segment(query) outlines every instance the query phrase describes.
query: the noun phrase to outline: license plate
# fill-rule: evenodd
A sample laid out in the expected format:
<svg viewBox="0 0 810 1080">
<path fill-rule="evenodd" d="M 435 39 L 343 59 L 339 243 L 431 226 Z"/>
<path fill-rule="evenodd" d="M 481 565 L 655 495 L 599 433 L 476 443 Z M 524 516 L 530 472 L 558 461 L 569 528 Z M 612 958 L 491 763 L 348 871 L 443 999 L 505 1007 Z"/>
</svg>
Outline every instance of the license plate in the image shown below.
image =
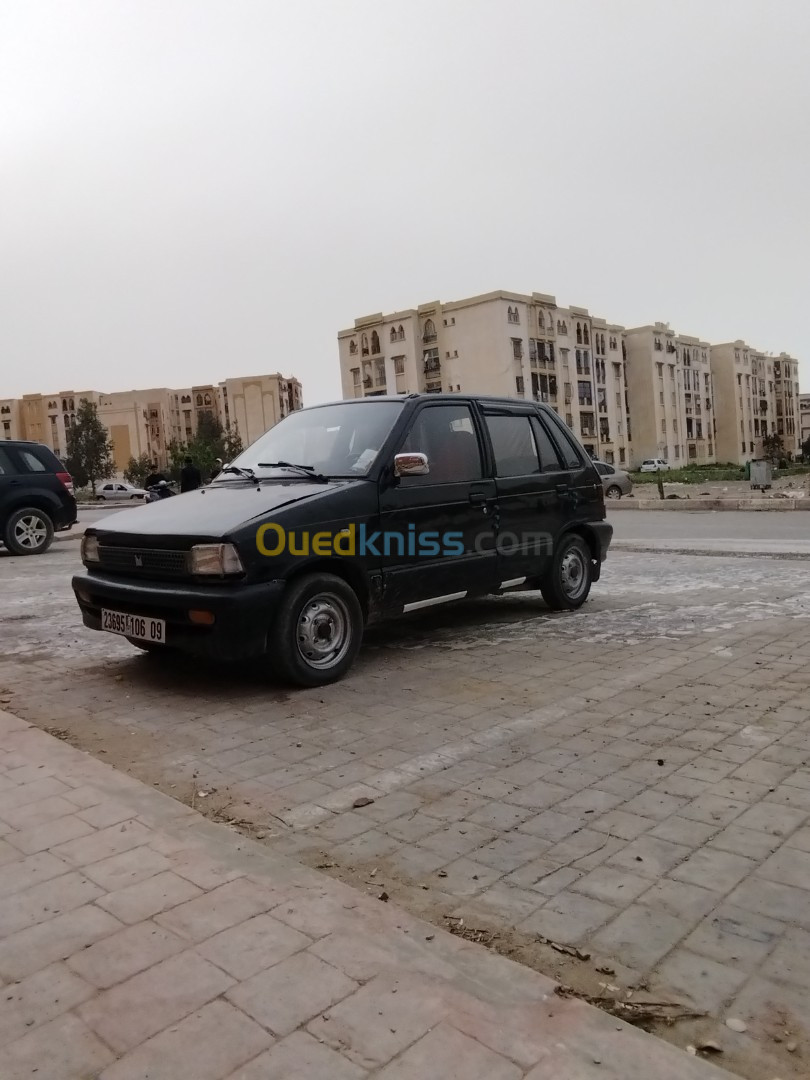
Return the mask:
<svg viewBox="0 0 810 1080">
<path fill-rule="evenodd" d="M 164 620 L 155 619 L 124 613 L 102 609 L 102 629 L 109 632 L 150 642 L 159 643 L 165 643 L 166 637 L 166 625 Z"/>
</svg>

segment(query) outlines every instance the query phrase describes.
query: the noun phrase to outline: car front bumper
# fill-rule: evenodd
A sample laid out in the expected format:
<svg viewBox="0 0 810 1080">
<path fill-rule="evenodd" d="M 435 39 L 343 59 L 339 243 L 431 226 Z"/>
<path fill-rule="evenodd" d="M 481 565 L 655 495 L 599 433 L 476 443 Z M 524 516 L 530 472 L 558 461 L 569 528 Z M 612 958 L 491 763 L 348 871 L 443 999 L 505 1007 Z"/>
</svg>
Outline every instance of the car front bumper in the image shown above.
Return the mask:
<svg viewBox="0 0 810 1080">
<path fill-rule="evenodd" d="M 264 652 L 278 602 L 284 590 L 284 582 L 278 581 L 256 584 L 211 585 L 167 582 L 141 582 L 123 578 L 84 572 L 73 576 L 72 585 L 86 627 L 101 631 L 101 608 L 166 621 L 166 645 L 190 653 L 233 660 L 259 655 Z M 190 611 L 209 612 L 214 621 L 208 625 L 191 622 Z"/>
</svg>

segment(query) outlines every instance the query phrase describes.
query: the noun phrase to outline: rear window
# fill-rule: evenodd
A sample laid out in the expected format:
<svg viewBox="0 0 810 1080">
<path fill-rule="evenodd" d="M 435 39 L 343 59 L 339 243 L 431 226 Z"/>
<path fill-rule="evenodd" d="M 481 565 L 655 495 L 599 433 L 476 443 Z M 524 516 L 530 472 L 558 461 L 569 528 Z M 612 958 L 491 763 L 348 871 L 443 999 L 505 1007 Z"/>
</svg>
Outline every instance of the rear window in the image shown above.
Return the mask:
<svg viewBox="0 0 810 1080">
<path fill-rule="evenodd" d="M 528 415 L 493 416 L 489 414 L 486 419 L 495 458 L 497 475 L 501 477 L 520 476 L 540 473 L 540 462 Z"/>
</svg>

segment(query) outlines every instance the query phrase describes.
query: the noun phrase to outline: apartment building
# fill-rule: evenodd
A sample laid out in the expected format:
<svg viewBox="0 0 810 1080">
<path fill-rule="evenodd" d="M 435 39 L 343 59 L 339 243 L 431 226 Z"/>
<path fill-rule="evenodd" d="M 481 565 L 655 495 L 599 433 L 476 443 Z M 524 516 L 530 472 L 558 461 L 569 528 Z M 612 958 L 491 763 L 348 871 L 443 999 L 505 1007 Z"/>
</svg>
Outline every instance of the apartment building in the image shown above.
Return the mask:
<svg viewBox="0 0 810 1080">
<path fill-rule="evenodd" d="M 733 342 L 711 346 L 711 360 L 716 390 L 717 411 L 717 460 L 741 463 L 763 456 L 763 439 L 776 433 L 782 438 L 786 453 L 793 455 L 799 453 L 802 439 L 799 403 L 798 362 L 783 352 L 777 357 L 757 351 L 740 339 Z"/>
<path fill-rule="evenodd" d="M 612 463 L 629 464 L 631 435 L 622 343 L 623 328 L 591 316 L 585 308 L 558 306 L 555 296 L 536 292 L 529 295 L 499 291 L 448 303 L 436 301 L 385 315 L 381 313 L 356 319 L 353 327 L 338 333 L 343 398 L 416 392 L 466 392 L 546 401 L 574 430 L 592 455 Z"/>
<path fill-rule="evenodd" d="M 156 388 L 107 394 L 95 391 L 63 391 L 54 395 L 28 394 L 19 399 L 0 399 L 0 437 L 7 439 L 30 439 L 47 444 L 59 456 L 66 457 L 68 432 L 75 421 L 78 406 L 84 398 L 96 404 L 99 417 L 110 433 L 115 464 L 120 473 L 131 458 L 146 454 L 165 468 L 168 463 L 168 448 L 172 441 L 185 442 L 193 437 L 204 414 L 214 417 L 225 427 L 235 428 L 247 446 L 290 412 L 303 406 L 301 384 L 297 379 L 276 374 L 228 379 L 216 385 L 202 385 L 180 390 Z"/>
<path fill-rule="evenodd" d="M 810 394 L 799 394 L 799 401 L 800 431 L 800 442 L 802 446 L 810 439 Z"/>
<path fill-rule="evenodd" d="M 626 373 L 628 388 L 629 412 L 633 419 L 633 448 L 635 465 L 648 458 L 664 458 L 675 468 L 691 464 L 708 464 L 716 462 L 715 406 L 709 344 L 696 337 L 676 333 L 666 323 L 657 322 L 650 325 L 627 329 L 625 333 Z"/>
</svg>

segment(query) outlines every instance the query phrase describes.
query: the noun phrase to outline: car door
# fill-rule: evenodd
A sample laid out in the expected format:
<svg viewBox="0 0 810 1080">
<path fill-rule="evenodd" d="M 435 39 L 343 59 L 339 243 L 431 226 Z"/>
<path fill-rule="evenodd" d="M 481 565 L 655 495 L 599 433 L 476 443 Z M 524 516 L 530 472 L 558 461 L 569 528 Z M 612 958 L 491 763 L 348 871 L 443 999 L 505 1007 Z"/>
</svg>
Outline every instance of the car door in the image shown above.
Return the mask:
<svg viewBox="0 0 810 1080">
<path fill-rule="evenodd" d="M 561 485 L 567 489 L 567 479 L 555 447 L 533 409 L 517 406 L 491 405 L 484 408 L 485 425 L 492 448 L 497 496 L 495 527 L 501 589 L 519 585 L 527 579 L 542 575 L 551 556 L 554 541 L 562 526 Z"/>
<path fill-rule="evenodd" d="M 397 452 L 426 454 L 429 472 L 425 475 L 384 478 L 380 492 L 381 560 L 385 608 L 390 611 L 411 610 L 490 591 L 497 583 L 497 561 L 494 546 L 493 511 L 496 482 L 487 475 L 486 457 L 482 448 L 480 421 L 471 403 L 426 403 L 417 410 Z"/>
<path fill-rule="evenodd" d="M 552 440 L 562 463 L 563 473 L 557 480 L 563 529 L 573 523 L 601 520 L 605 517 L 604 494 L 600 475 L 596 470 L 592 461 L 570 431 L 552 410 L 544 409 L 541 416 L 542 422 Z"/>
</svg>

